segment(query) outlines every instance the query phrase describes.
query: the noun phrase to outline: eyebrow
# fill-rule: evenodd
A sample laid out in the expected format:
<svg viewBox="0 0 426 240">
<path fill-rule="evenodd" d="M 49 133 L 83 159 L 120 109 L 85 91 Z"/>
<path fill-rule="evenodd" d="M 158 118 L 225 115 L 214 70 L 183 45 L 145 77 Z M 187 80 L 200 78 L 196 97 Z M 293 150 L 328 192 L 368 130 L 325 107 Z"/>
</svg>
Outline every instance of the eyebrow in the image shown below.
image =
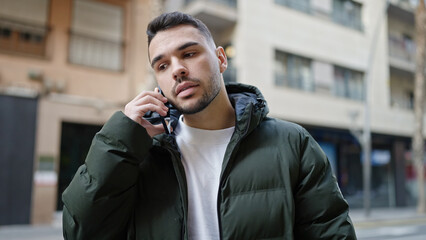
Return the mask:
<svg viewBox="0 0 426 240">
<path fill-rule="evenodd" d="M 175 50 L 180 51 L 181 51 L 187 48 L 195 45 L 199 45 L 199 43 L 197 42 L 188 42 L 180 46 Z M 151 67 L 154 68 L 155 63 L 162 59 L 164 56 L 164 54 L 161 54 L 153 58 L 151 63 Z"/>
</svg>

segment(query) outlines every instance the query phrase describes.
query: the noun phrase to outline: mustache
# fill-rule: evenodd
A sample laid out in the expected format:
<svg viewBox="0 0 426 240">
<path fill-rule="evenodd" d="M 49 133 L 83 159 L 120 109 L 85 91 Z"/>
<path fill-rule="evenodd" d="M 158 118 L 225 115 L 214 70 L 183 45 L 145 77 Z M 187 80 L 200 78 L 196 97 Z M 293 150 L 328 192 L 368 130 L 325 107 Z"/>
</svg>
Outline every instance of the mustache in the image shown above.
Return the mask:
<svg viewBox="0 0 426 240">
<path fill-rule="evenodd" d="M 202 81 L 196 78 L 189 78 L 185 76 L 181 77 L 179 77 L 175 82 L 174 86 L 172 88 L 172 93 L 176 94 L 176 89 L 179 84 L 185 81 L 196 83 L 198 84 L 198 83 Z"/>
</svg>

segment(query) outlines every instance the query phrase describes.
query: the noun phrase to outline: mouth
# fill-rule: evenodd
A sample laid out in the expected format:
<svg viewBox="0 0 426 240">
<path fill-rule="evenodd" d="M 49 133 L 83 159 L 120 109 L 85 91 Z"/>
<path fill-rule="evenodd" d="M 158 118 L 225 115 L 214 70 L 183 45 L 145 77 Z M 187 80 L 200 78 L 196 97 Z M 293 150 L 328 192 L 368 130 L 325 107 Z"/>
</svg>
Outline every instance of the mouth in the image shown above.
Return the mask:
<svg viewBox="0 0 426 240">
<path fill-rule="evenodd" d="M 185 96 L 189 95 L 194 91 L 192 91 L 194 87 L 198 86 L 198 84 L 197 83 L 189 82 L 184 82 L 180 84 L 179 84 L 176 89 L 175 94 L 176 92 L 176 96 L 181 96 L 179 95 Z"/>
</svg>

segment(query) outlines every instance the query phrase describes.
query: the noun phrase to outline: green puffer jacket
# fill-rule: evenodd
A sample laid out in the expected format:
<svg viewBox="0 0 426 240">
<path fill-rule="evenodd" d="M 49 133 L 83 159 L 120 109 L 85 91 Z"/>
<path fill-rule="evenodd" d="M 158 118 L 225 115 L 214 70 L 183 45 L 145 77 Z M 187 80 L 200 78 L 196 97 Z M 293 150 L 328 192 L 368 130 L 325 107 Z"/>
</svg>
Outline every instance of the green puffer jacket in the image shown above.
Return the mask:
<svg viewBox="0 0 426 240">
<path fill-rule="evenodd" d="M 255 87 L 239 84 L 227 85 L 227 90 L 236 112 L 236 123 L 235 130 L 225 153 L 218 192 L 217 207 L 221 239 L 304 239 L 357 239 L 348 212 L 348 206 L 339 189 L 326 156 L 308 132 L 298 125 L 267 117 L 268 109 L 261 94 Z M 63 194 L 64 209 L 63 214 L 63 227 L 65 239 L 100 239 L 104 240 L 137 239 L 187 239 L 188 233 L 186 223 L 188 212 L 187 188 L 184 170 L 176 144 L 174 135 L 161 134 L 151 139 L 145 129 L 125 116 L 122 112 L 116 112 L 95 137 L 85 163 L 80 167 L 71 183 Z"/>
</svg>

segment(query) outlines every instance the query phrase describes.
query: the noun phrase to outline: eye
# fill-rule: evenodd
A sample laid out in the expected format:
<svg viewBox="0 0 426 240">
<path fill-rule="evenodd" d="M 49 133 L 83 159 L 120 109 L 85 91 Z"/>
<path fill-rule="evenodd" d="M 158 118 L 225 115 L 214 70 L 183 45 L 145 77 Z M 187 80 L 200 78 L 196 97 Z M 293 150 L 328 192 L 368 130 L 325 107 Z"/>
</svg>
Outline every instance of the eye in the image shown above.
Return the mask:
<svg viewBox="0 0 426 240">
<path fill-rule="evenodd" d="M 189 58 L 195 55 L 197 53 L 193 52 L 186 52 L 188 53 L 184 53 L 183 57 L 185 58 Z"/>
<path fill-rule="evenodd" d="M 166 69 L 168 65 L 165 63 L 161 63 L 163 64 L 159 64 L 157 68 L 159 71 L 162 71 Z"/>
</svg>

